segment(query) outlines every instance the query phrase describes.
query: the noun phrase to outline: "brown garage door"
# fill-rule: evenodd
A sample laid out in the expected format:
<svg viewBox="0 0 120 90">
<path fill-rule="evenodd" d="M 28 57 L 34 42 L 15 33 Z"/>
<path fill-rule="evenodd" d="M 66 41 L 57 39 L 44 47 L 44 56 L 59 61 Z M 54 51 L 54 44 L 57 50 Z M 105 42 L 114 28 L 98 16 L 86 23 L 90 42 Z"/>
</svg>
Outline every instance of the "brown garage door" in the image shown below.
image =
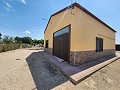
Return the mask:
<svg viewBox="0 0 120 90">
<path fill-rule="evenodd" d="M 66 27 L 54 33 L 53 47 L 53 54 L 58 57 L 68 62 L 69 62 L 69 50 L 70 52 L 69 44 L 70 46 L 69 40 L 70 42 L 69 37 L 69 26 Z"/>
</svg>

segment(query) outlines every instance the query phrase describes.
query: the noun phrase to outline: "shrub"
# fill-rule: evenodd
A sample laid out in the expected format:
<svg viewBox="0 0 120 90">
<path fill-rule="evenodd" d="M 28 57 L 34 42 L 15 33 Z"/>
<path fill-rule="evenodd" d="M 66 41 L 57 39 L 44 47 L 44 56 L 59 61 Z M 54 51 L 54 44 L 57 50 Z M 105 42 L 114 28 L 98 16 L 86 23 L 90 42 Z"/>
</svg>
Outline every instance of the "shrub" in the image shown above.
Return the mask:
<svg viewBox="0 0 120 90">
<path fill-rule="evenodd" d="M 9 45 L 5 44 L 3 46 L 3 52 L 8 51 L 8 46 Z"/>
<path fill-rule="evenodd" d="M 15 44 L 14 48 L 15 46 L 15 49 L 18 49 L 22 46 L 19 44 Z"/>
<path fill-rule="evenodd" d="M 20 48 L 20 44 L 0 44 L 0 52 L 3 52 L 12 50 L 19 49 Z"/>
<path fill-rule="evenodd" d="M 32 46 L 33 45 L 26 44 L 22 44 L 21 48 L 31 48 Z"/>
<path fill-rule="evenodd" d="M 3 52 L 3 46 L 4 45 L 0 44 L 0 52 Z"/>
<path fill-rule="evenodd" d="M 13 43 L 13 37 L 8 36 L 4 36 L 3 38 L 3 42 L 6 44 L 10 44 Z"/>
<path fill-rule="evenodd" d="M 19 44 L 15 43 L 13 44 L 0 44 L 0 52 L 4 52 L 17 49 L 24 48 L 31 48 L 32 46 L 33 45 L 25 44 Z"/>
</svg>

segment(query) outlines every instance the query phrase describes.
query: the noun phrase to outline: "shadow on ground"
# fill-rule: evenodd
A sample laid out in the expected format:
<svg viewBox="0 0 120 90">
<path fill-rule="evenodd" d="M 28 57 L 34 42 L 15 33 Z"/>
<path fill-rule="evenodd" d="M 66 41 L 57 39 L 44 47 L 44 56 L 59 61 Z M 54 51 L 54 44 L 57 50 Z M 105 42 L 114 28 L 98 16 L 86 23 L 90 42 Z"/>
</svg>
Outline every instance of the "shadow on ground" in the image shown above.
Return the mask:
<svg viewBox="0 0 120 90">
<path fill-rule="evenodd" d="M 26 60 L 28 64 L 30 70 L 33 78 L 36 85 L 36 87 L 31 90 L 35 90 L 33 89 L 41 90 L 49 90 L 69 80 L 68 79 L 68 78 L 60 72 L 60 70 L 54 65 L 50 62 L 47 61 L 49 60 L 45 57 L 44 56 L 42 51 L 40 52 L 35 52 L 31 54 L 31 55 L 26 58 Z"/>
</svg>

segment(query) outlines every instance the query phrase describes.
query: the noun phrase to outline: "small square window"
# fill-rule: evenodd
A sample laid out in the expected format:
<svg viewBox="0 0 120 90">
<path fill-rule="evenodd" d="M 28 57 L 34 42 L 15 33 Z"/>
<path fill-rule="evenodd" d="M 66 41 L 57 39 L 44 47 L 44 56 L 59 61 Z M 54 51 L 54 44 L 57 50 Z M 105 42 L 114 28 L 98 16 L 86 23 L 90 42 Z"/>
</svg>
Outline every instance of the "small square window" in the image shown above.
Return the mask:
<svg viewBox="0 0 120 90">
<path fill-rule="evenodd" d="M 99 52 L 103 51 L 103 39 L 101 38 L 96 37 L 96 52 Z"/>
</svg>

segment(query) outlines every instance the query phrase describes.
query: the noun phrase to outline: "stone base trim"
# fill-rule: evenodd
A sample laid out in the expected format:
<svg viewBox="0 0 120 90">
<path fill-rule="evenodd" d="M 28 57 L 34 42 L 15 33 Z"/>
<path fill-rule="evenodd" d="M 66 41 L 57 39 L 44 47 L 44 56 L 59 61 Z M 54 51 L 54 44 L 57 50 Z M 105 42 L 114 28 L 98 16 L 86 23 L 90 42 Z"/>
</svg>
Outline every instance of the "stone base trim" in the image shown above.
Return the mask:
<svg viewBox="0 0 120 90">
<path fill-rule="evenodd" d="M 108 50 L 104 50 L 101 52 L 96 52 L 95 50 L 87 51 L 79 51 L 75 52 L 71 51 L 70 54 L 70 64 L 73 65 L 77 65 L 82 64 L 93 61 L 98 59 L 110 57 L 109 58 L 115 57 L 115 49 L 106 49 Z"/>
<path fill-rule="evenodd" d="M 50 54 L 53 54 L 53 49 L 51 48 L 44 48 L 44 51 Z"/>
</svg>

